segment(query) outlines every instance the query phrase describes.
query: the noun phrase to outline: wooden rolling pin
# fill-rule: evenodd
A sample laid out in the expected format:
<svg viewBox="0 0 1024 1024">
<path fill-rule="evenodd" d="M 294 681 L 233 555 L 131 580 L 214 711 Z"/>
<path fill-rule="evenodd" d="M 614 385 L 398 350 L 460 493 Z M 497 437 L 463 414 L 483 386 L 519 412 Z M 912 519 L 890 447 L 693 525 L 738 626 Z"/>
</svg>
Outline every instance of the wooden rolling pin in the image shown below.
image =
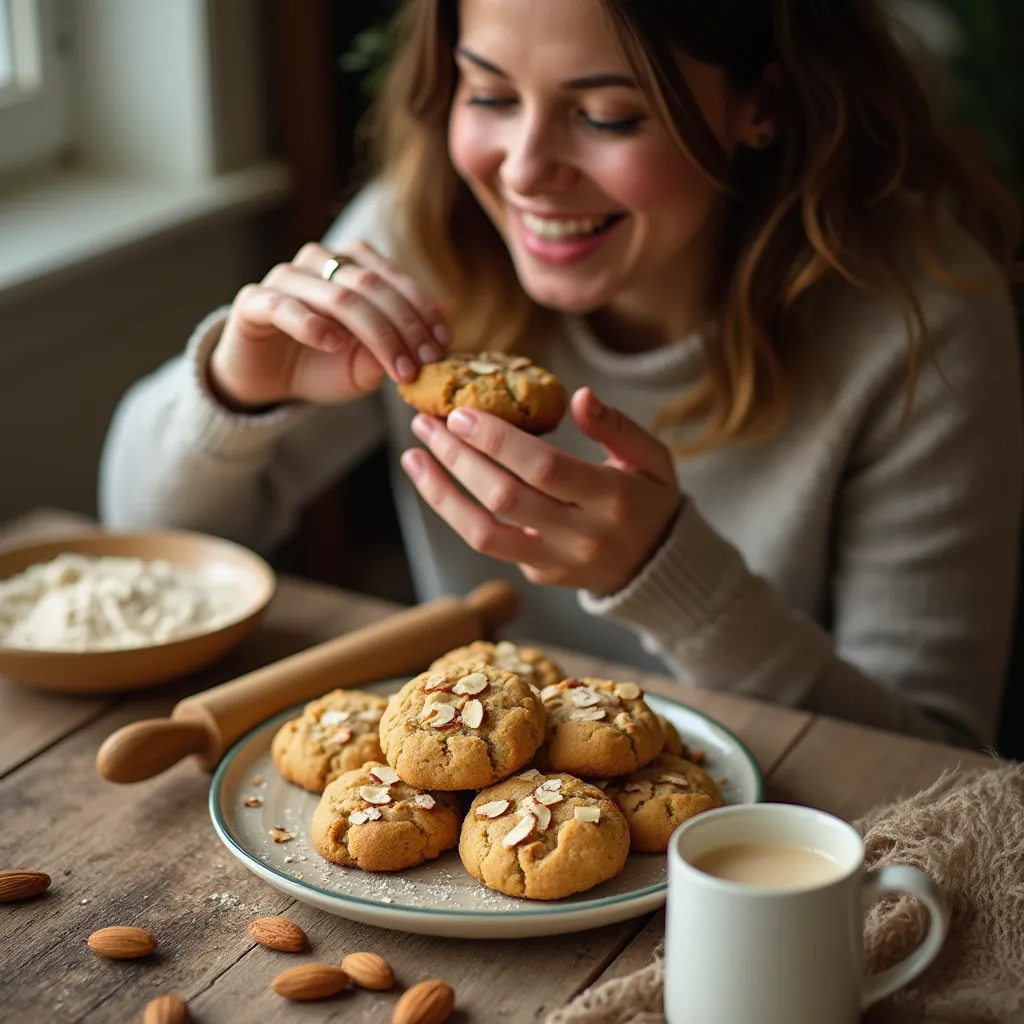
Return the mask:
<svg viewBox="0 0 1024 1024">
<path fill-rule="evenodd" d="M 481 585 L 464 598 L 445 597 L 405 610 L 363 628 L 332 639 L 230 681 L 179 701 L 168 718 L 142 720 L 121 728 L 108 737 L 97 752 L 96 769 L 103 778 L 116 783 L 134 783 L 157 775 L 191 754 L 208 770 L 213 769 L 233 743 L 255 726 L 290 706 L 318 697 L 330 689 L 356 686 L 380 679 L 417 673 L 446 651 L 481 638 L 496 627 L 511 621 L 518 612 L 518 594 L 505 582 L 493 581 Z"/>
</svg>

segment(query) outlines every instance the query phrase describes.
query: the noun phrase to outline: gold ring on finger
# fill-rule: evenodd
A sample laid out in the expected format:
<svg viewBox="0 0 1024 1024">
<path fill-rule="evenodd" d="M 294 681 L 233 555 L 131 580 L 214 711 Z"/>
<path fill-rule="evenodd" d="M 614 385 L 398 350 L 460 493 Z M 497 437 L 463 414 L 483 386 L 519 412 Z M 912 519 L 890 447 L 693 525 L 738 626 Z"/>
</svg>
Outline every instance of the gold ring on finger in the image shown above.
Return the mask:
<svg viewBox="0 0 1024 1024">
<path fill-rule="evenodd" d="M 331 281 L 337 272 L 345 266 L 354 265 L 358 262 L 348 255 L 341 254 L 337 256 L 332 256 L 326 259 L 321 269 L 321 277 L 326 281 Z"/>
</svg>

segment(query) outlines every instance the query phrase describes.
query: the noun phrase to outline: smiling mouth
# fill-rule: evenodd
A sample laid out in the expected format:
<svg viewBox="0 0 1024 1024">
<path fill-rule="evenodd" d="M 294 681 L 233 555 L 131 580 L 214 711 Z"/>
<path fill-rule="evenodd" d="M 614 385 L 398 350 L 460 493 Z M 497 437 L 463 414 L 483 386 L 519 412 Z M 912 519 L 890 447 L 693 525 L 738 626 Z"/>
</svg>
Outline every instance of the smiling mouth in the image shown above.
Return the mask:
<svg viewBox="0 0 1024 1024">
<path fill-rule="evenodd" d="M 624 218 L 625 214 L 613 214 L 602 217 L 557 219 L 539 217 L 524 211 L 521 215 L 523 226 L 532 234 L 545 241 L 558 242 L 576 241 L 597 236 L 609 230 Z"/>
</svg>

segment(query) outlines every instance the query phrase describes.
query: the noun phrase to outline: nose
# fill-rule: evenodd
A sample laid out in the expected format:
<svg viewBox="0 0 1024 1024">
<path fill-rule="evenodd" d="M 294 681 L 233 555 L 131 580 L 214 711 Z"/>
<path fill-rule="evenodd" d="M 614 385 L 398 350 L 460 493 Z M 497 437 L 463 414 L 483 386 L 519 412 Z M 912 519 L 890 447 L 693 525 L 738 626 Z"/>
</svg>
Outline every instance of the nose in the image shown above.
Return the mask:
<svg viewBox="0 0 1024 1024">
<path fill-rule="evenodd" d="M 510 131 L 500 174 L 503 185 L 512 193 L 525 196 L 569 188 L 575 183 L 577 173 L 555 126 L 536 117 L 522 117 Z"/>
</svg>

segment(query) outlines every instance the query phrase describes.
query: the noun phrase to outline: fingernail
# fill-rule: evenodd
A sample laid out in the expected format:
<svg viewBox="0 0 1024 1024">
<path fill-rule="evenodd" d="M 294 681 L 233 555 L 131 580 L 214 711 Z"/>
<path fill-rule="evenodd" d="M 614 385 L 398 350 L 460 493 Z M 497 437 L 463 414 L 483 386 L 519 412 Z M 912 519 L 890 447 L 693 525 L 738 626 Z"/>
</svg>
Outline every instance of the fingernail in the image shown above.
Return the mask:
<svg viewBox="0 0 1024 1024">
<path fill-rule="evenodd" d="M 443 324 L 438 324 L 433 329 L 433 335 L 442 346 L 447 347 L 451 342 L 451 336 L 449 330 Z"/>
<path fill-rule="evenodd" d="M 589 414 L 595 418 L 599 417 L 605 412 L 605 407 L 592 392 L 588 392 L 587 403 L 587 410 Z"/>
<path fill-rule="evenodd" d="M 401 463 L 405 471 L 412 479 L 416 480 L 420 479 L 423 474 L 423 467 L 417 452 L 411 451 L 406 451 L 401 457 Z"/>
<path fill-rule="evenodd" d="M 448 416 L 447 425 L 452 432 L 461 437 L 468 438 L 474 434 L 478 424 L 477 417 L 471 411 L 463 409 L 456 409 Z"/>
<path fill-rule="evenodd" d="M 437 426 L 436 421 L 431 418 L 421 415 L 417 415 L 412 422 L 412 429 L 416 436 L 424 440 L 430 437 L 436 432 Z"/>
<path fill-rule="evenodd" d="M 410 381 L 416 378 L 418 371 L 416 365 L 412 359 L 406 355 L 401 355 L 396 361 L 395 366 L 396 372 L 401 379 L 406 381 Z"/>
<path fill-rule="evenodd" d="M 440 358 L 441 352 L 437 347 L 429 343 L 425 343 L 418 348 L 418 355 L 422 364 L 430 363 Z"/>
</svg>

